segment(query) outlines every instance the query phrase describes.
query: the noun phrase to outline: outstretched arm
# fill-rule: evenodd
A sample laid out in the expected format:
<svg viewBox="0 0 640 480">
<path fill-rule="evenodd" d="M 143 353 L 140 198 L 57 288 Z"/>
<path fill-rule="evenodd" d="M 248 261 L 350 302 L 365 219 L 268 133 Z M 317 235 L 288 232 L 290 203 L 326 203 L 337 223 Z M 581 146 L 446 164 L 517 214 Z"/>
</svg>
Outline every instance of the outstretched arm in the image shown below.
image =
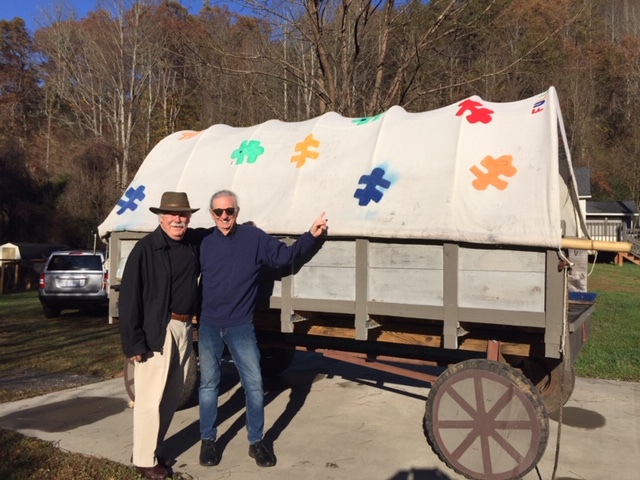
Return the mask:
<svg viewBox="0 0 640 480">
<path fill-rule="evenodd" d="M 325 212 L 323 211 L 320 215 L 314 222 L 311 227 L 309 231 L 313 236 L 317 238 L 322 234 L 327 231 L 327 219 L 324 218 Z"/>
</svg>

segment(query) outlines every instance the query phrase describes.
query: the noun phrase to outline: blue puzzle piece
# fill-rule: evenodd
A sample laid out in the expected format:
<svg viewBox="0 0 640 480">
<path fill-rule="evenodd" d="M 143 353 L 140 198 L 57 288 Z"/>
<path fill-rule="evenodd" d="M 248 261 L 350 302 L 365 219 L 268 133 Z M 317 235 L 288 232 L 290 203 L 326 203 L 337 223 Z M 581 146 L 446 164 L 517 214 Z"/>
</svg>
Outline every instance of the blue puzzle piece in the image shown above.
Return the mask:
<svg viewBox="0 0 640 480">
<path fill-rule="evenodd" d="M 135 189 L 131 187 L 127 189 L 124 196 L 116 204 L 121 208 L 115 213 L 120 216 L 128 210 L 135 211 L 138 207 L 137 201 L 142 201 L 146 196 L 144 192 L 145 186 L 141 185 Z"/>
<path fill-rule="evenodd" d="M 358 198 L 360 206 L 366 206 L 372 201 L 377 203 L 382 199 L 383 193 L 377 187 L 388 189 L 391 184 L 392 183 L 384 178 L 385 172 L 382 168 L 374 168 L 370 175 L 362 175 L 359 180 L 358 184 L 364 184 L 364 187 L 356 190 L 354 194 L 354 198 Z"/>
</svg>

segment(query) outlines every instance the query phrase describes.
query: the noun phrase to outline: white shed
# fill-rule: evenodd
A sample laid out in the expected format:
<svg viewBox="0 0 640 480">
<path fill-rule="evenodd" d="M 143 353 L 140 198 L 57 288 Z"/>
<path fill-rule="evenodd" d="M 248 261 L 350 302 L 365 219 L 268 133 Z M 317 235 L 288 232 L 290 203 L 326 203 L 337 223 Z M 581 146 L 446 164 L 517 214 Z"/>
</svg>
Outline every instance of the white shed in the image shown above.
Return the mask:
<svg viewBox="0 0 640 480">
<path fill-rule="evenodd" d="M 40 243 L 18 242 L 6 243 L 0 246 L 0 263 L 5 263 L 5 261 L 18 260 L 45 260 L 51 252 L 58 250 L 67 249 L 67 245 L 55 243 Z"/>
</svg>

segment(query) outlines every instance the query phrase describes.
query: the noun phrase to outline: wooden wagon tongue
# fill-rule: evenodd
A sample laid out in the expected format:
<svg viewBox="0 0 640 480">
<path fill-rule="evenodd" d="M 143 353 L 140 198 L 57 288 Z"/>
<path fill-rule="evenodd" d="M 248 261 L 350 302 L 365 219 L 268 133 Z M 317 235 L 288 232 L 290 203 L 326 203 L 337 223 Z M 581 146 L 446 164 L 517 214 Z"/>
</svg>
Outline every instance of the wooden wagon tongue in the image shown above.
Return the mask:
<svg viewBox="0 0 640 480">
<path fill-rule="evenodd" d="M 633 245 L 629 242 L 600 241 L 582 238 L 567 237 L 562 239 L 561 244 L 562 248 L 576 249 L 581 250 L 589 250 L 624 253 L 629 253 Z"/>
</svg>

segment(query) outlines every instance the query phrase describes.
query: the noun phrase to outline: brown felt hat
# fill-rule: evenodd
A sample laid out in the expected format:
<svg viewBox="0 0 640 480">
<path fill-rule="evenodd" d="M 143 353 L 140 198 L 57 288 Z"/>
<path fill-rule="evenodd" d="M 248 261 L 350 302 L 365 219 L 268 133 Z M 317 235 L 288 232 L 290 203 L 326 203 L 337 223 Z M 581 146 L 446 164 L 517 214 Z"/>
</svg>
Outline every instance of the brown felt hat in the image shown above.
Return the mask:
<svg viewBox="0 0 640 480">
<path fill-rule="evenodd" d="M 157 214 L 169 212 L 184 212 L 188 211 L 193 213 L 199 210 L 199 208 L 191 209 L 187 195 L 185 192 L 164 192 L 161 198 L 161 202 L 159 207 L 149 207 L 150 211 Z"/>
</svg>

